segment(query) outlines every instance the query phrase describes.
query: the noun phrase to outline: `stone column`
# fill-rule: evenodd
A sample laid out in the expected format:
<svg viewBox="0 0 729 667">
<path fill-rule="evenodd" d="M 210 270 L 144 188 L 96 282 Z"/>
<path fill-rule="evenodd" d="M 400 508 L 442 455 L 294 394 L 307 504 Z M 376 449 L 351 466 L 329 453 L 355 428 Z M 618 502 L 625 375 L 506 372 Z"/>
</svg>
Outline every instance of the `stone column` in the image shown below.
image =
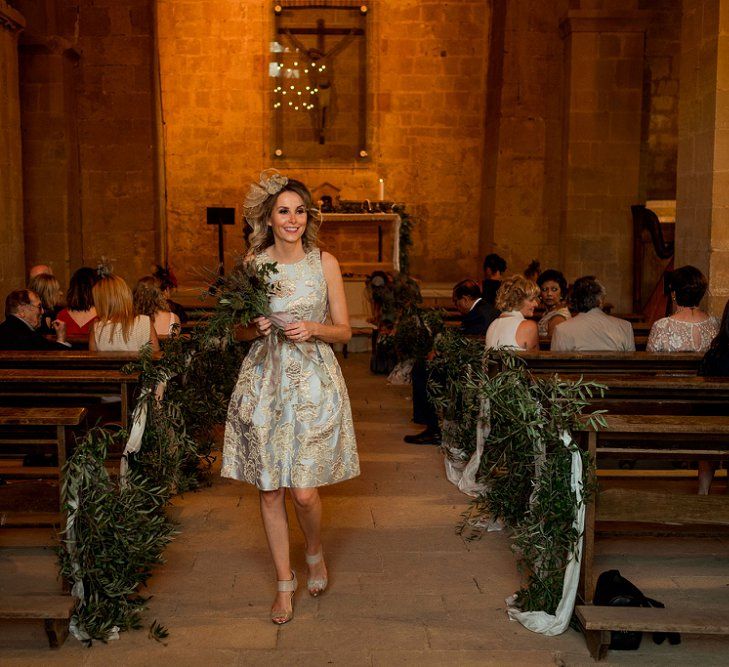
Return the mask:
<svg viewBox="0 0 729 667">
<path fill-rule="evenodd" d="M 561 264 L 569 281 L 586 274 L 595 274 L 606 286 L 609 300 L 618 312 L 628 312 L 631 307 L 632 228 L 630 206 L 637 203 L 640 185 L 641 116 L 645 27 L 647 20 L 644 13 L 636 10 L 581 9 L 569 11 L 561 24 L 565 48 L 564 166 L 562 187 Z"/>
<path fill-rule="evenodd" d="M 80 187 L 76 125 L 76 78 L 78 54 L 68 41 L 58 36 L 29 35 L 30 27 L 20 41 L 22 127 L 23 133 L 23 160 L 25 253 L 27 265 L 50 264 L 63 287 L 68 285 L 70 272 L 82 264 L 82 241 L 79 191 Z"/>
<path fill-rule="evenodd" d="M 719 317 L 729 296 L 729 0 L 684 0 L 683 5 L 679 114 L 679 136 L 677 194 L 676 265 L 692 264 L 704 271 L 709 279 L 708 309 Z"/>
<path fill-rule="evenodd" d="M 0 232 L 2 239 L 0 246 L 0 299 L 4 299 L 5 295 L 11 290 L 25 285 L 25 274 L 23 226 L 21 142 L 18 66 L 18 34 L 26 26 L 23 16 L 4 1 L 0 0 Z"/>
</svg>

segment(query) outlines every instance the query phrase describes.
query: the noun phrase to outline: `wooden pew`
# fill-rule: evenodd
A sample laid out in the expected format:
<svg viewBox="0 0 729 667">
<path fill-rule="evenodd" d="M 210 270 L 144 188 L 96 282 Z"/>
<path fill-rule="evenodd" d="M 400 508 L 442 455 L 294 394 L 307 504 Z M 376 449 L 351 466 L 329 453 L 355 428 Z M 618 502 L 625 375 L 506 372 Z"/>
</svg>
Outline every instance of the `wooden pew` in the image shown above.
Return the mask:
<svg viewBox="0 0 729 667">
<path fill-rule="evenodd" d="M 130 352 L 97 352 L 86 350 L 51 350 L 29 351 L 0 350 L 0 368 L 14 368 L 29 369 L 33 368 L 56 369 L 83 369 L 114 370 L 119 371 L 125 365 L 139 360 L 139 354 Z M 155 361 L 161 358 L 161 353 L 153 353 L 152 357 Z"/>
<path fill-rule="evenodd" d="M 131 394 L 139 379 L 139 373 L 126 374 L 116 370 L 80 369 L 62 369 L 0 368 L 0 405 L 14 405 L 21 404 L 37 406 L 43 404 L 51 406 L 56 405 L 64 399 L 78 400 L 82 403 L 88 397 L 118 396 L 121 404 L 121 423 L 125 429 L 129 418 Z"/>
<path fill-rule="evenodd" d="M 709 624 L 704 616 L 682 609 L 644 611 L 633 607 L 590 607 L 595 583 L 593 567 L 596 521 L 660 524 L 667 529 L 682 525 L 729 526 L 729 496 L 704 496 L 619 488 L 598 488 L 596 500 L 587 507 L 585 523 L 582 565 L 578 595 L 588 606 L 577 608 L 591 653 L 597 661 L 605 656 L 610 640 L 610 630 L 629 630 L 729 635 L 729 623 Z M 603 457 L 617 457 L 630 460 L 654 459 L 719 460 L 729 458 L 729 415 L 688 416 L 641 414 L 637 415 L 605 415 L 606 426 L 595 431 L 586 424 L 577 436 L 598 467 Z"/>
<path fill-rule="evenodd" d="M 648 335 L 635 335 L 634 339 L 636 351 L 646 351 Z M 539 349 L 543 351 L 550 351 L 551 338 L 540 337 L 539 342 Z"/>
<path fill-rule="evenodd" d="M 523 351 L 518 354 L 532 371 L 540 373 L 575 373 L 596 374 L 677 373 L 695 376 L 702 357 L 701 353 L 597 352 L 565 352 Z"/>
<path fill-rule="evenodd" d="M 0 407 L 0 454 L 9 450 L 15 453 L 19 448 L 35 450 L 54 446 L 57 458 L 57 465 L 54 470 L 62 485 L 60 472 L 65 464 L 72 438 L 73 430 L 83 426 L 87 415 L 87 410 L 83 407 L 57 407 L 53 408 L 39 407 Z M 27 525 L 28 521 L 37 526 L 39 520 L 46 525 L 59 523 L 56 516 L 46 517 L 30 516 L 19 508 L 1 508 L 0 523 L 4 525 Z M 36 468 L 25 468 L 19 467 L 15 475 L 13 469 L 3 468 L 2 475 L 8 477 L 43 477 L 47 470 Z"/>
<path fill-rule="evenodd" d="M 616 415 L 643 414 L 687 415 L 729 415 L 729 378 L 693 376 L 692 375 L 626 374 L 559 373 L 559 378 L 575 381 L 581 378 L 605 385 L 607 389 L 604 398 L 595 397 L 590 405 L 594 409 L 605 409 Z"/>
<path fill-rule="evenodd" d="M 51 594 L 9 595 L 0 596 L 0 619 L 13 620 L 43 620 L 50 648 L 58 649 L 63 644 L 68 635 L 70 618 L 75 606 L 75 601 L 69 594 Z"/>
<path fill-rule="evenodd" d="M 717 615 L 715 611 L 698 609 L 672 609 L 606 606 L 576 605 L 575 614 L 584 631 L 588 648 L 594 660 L 598 661 L 606 657 L 611 639 L 611 631 L 666 632 L 678 632 L 684 634 L 711 635 L 729 635 L 729 622 Z"/>
</svg>

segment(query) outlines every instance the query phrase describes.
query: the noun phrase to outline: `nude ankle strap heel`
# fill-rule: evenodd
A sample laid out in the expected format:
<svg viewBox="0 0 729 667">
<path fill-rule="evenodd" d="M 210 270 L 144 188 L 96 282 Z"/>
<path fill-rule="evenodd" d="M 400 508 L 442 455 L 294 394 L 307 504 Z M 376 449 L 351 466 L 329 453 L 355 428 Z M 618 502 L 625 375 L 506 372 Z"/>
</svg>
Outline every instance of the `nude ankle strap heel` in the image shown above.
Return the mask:
<svg viewBox="0 0 729 667">
<path fill-rule="evenodd" d="M 271 619 L 274 624 L 282 625 L 293 619 L 293 598 L 298 585 L 296 574 L 292 571 L 292 578 L 289 580 L 277 581 L 277 592 L 290 592 L 290 596 L 291 610 L 271 610 Z"/>
<path fill-rule="evenodd" d="M 310 595 L 314 597 L 318 596 L 326 590 L 328 583 L 328 576 L 313 578 L 307 578 L 307 587 Z M 306 564 L 309 565 L 315 565 L 319 563 L 323 560 L 323 551 L 321 548 L 318 553 L 313 555 L 305 554 Z"/>
</svg>

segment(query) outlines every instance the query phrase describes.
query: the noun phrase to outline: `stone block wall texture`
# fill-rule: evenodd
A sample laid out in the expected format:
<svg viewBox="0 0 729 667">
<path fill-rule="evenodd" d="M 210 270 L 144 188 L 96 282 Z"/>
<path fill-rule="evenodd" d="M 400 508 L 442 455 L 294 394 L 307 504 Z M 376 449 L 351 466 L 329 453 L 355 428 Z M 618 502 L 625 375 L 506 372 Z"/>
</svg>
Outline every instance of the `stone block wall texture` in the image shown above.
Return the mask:
<svg viewBox="0 0 729 667">
<path fill-rule="evenodd" d="M 709 279 L 708 308 L 720 316 L 729 295 L 729 0 L 685 0 L 683 5 L 680 121 L 680 135 L 678 165 L 678 203 L 676 237 L 677 264 L 692 264 L 704 271 Z"/>
<path fill-rule="evenodd" d="M 148 273 L 156 255 L 157 212 L 154 151 L 155 123 L 153 65 L 154 48 L 152 0 L 61 0 L 46 3 L 18 0 L 18 6 L 28 14 L 28 30 L 21 51 L 22 104 L 25 158 L 26 263 L 50 262 L 66 288 L 69 274 L 83 264 L 94 266 L 102 256 L 113 260 L 114 270 L 133 284 L 139 276 Z"/>
<path fill-rule="evenodd" d="M 567 0 L 544 3 L 537 0 L 497 0 L 492 17 L 491 40 L 496 49 L 489 61 L 488 99 L 485 145 L 484 202 L 482 216 L 481 257 L 490 252 L 497 252 L 507 260 L 509 272 L 522 272 L 532 259 L 539 258 L 542 268 L 560 268 L 560 186 L 562 163 L 563 47 L 559 32 L 560 19 L 568 9 Z"/>
<path fill-rule="evenodd" d="M 11 290 L 25 285 L 21 151 L 21 135 L 19 105 L 19 83 L 17 46 L 18 34 L 25 24 L 23 16 L 2 0 L 0 0 L 0 229 L 3 241 L 0 245 L 0 287 L 3 297 Z"/>
<path fill-rule="evenodd" d="M 372 4 L 369 25 L 371 161 L 362 164 L 330 167 L 318 164 L 278 163 L 280 170 L 315 187 L 326 181 L 340 188 L 342 199 L 377 198 L 378 178 L 385 178 L 386 198 L 406 202 L 418 221 L 414 233 L 412 272 L 428 280 L 454 281 L 468 275 L 480 275 L 479 237 L 485 115 L 485 84 L 488 50 L 489 1 L 463 0 L 445 3 L 435 0 L 383 0 Z M 274 162 L 270 155 L 271 120 L 269 110 L 268 46 L 273 34 L 272 2 L 222 2 L 210 0 L 158 0 L 158 18 L 162 99 L 165 128 L 168 238 L 171 263 L 184 281 L 195 277 L 197 267 L 217 262 L 216 230 L 205 226 L 206 206 L 236 206 L 237 226 L 226 229 L 227 264 L 242 250 L 241 206 L 249 182 Z"/>
<path fill-rule="evenodd" d="M 641 151 L 641 190 L 638 204 L 648 200 L 672 200 L 676 198 L 676 164 L 678 148 L 678 112 L 681 46 L 681 0 L 641 0 L 638 7 L 651 13 L 646 29 L 643 102 L 643 133 Z"/>
</svg>

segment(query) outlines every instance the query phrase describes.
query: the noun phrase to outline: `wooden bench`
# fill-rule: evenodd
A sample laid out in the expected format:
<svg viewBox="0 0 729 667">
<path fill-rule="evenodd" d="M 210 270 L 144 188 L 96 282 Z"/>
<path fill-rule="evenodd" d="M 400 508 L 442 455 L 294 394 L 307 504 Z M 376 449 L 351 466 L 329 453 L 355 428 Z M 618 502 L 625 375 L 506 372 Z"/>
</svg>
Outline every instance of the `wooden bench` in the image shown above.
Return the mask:
<svg viewBox="0 0 729 667">
<path fill-rule="evenodd" d="M 607 606 L 575 606 L 575 614 L 583 629 L 591 656 L 597 661 L 606 657 L 611 639 L 611 631 L 667 632 L 676 632 L 684 634 L 709 635 L 729 635 L 729 616 L 710 611 L 698 609 L 673 609 Z"/>
<path fill-rule="evenodd" d="M 701 353 L 691 353 L 617 352 L 563 352 L 541 351 L 522 351 L 517 354 L 534 373 L 573 373 L 596 374 L 651 374 L 664 373 L 696 375 L 702 357 Z"/>
<path fill-rule="evenodd" d="M 139 361 L 139 354 L 128 352 L 103 352 L 84 350 L 50 350 L 28 351 L 0 350 L 0 369 L 18 368 L 23 369 L 72 369 L 120 370 L 125 364 Z M 161 353 L 153 353 L 152 359 L 161 359 Z"/>
<path fill-rule="evenodd" d="M 131 392 L 139 379 L 139 373 L 126 374 L 116 370 L 80 369 L 56 369 L 0 368 L 0 405 L 30 404 L 34 407 L 45 405 L 53 406 L 64 399 L 81 402 L 90 397 L 118 396 L 121 404 L 121 424 L 126 428 L 129 417 Z"/>
<path fill-rule="evenodd" d="M 0 452 L 10 448 L 14 453 L 27 448 L 34 449 L 54 446 L 57 457 L 57 465 L 52 467 L 41 467 L 25 468 L 21 466 L 9 467 L 3 466 L 0 471 L 3 477 L 43 478 L 52 477 L 59 477 L 59 513 L 47 512 L 25 512 L 23 508 L 0 508 L 0 525 L 17 527 L 40 526 L 58 526 L 63 529 L 64 517 L 60 507 L 60 490 L 62 483 L 61 471 L 66 461 L 73 429 L 82 426 L 86 417 L 86 408 L 80 407 L 52 408 L 9 407 L 0 407 Z"/>
<path fill-rule="evenodd" d="M 69 622 L 75 606 L 74 600 L 68 594 L 64 594 L 36 594 L 0 596 L 0 619 L 15 620 L 43 620 L 50 648 L 60 648 L 69 634 Z"/>
<path fill-rule="evenodd" d="M 729 416 L 615 415 L 604 416 L 606 425 L 596 431 L 585 425 L 578 436 L 599 468 L 601 457 L 610 456 L 631 460 L 650 458 L 685 459 L 724 459 L 729 457 Z M 595 585 L 594 564 L 596 522 L 620 522 L 656 524 L 674 528 L 683 525 L 729 526 L 729 496 L 704 496 L 619 488 L 598 488 L 595 500 L 586 509 L 582 563 L 578 595 L 586 603 L 591 602 Z M 653 615 L 645 614 L 642 608 L 587 607 L 583 608 L 588 647 L 595 659 L 603 658 L 609 644 L 609 630 L 623 630 L 697 632 L 706 625 L 705 617 L 698 623 L 697 617 L 684 610 L 683 625 L 669 626 L 676 619 L 675 612 L 657 609 Z M 723 630 L 713 634 L 729 634 L 729 623 L 722 625 Z M 646 624 L 648 619 L 661 622 L 655 627 Z M 725 617 L 729 618 L 729 606 Z"/>
<path fill-rule="evenodd" d="M 592 409 L 605 409 L 612 413 L 620 415 L 633 414 L 651 414 L 724 415 L 729 414 L 729 378 L 665 374 L 628 374 L 558 373 L 560 378 L 574 381 L 580 379 L 598 382 L 608 387 L 603 398 L 595 396 L 591 403 Z"/>
</svg>

